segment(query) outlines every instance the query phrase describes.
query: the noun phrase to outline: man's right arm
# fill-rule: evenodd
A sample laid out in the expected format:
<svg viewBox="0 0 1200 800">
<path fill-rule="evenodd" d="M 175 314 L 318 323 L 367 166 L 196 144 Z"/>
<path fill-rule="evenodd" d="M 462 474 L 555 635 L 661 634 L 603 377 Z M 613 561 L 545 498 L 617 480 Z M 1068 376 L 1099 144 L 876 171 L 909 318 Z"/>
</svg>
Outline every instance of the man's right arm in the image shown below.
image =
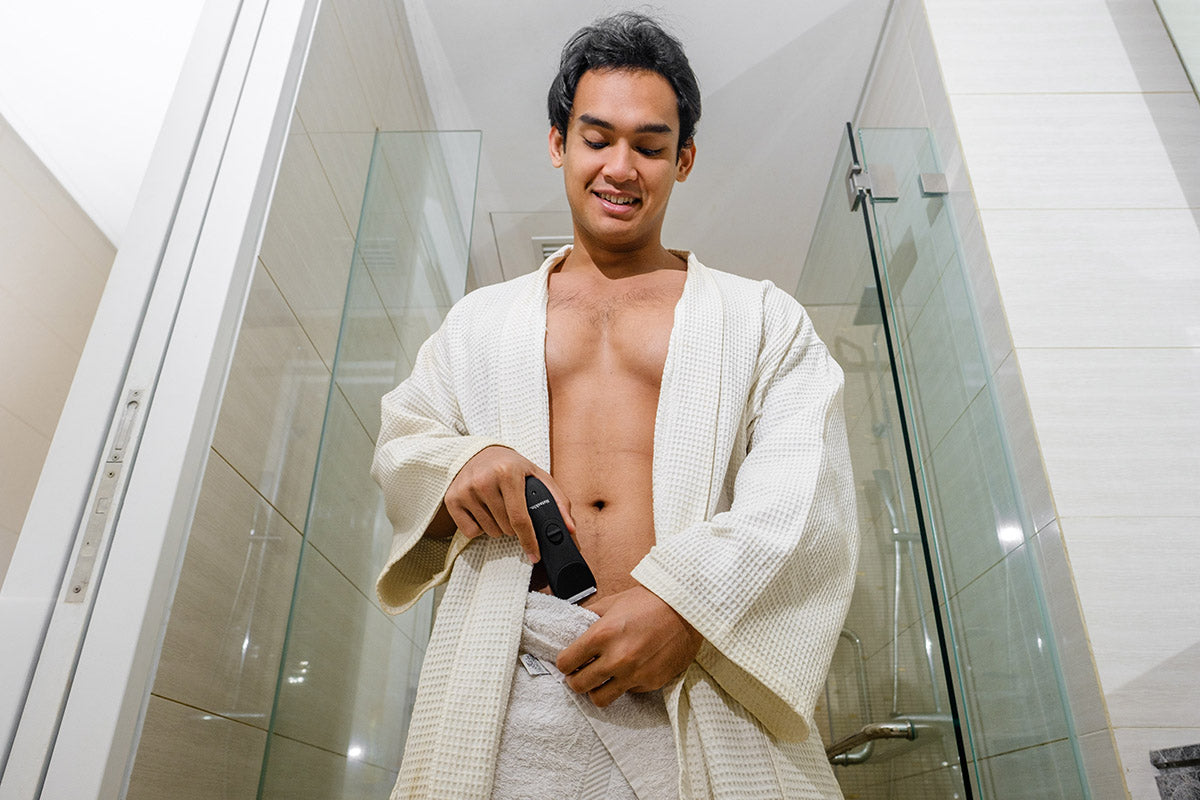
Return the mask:
<svg viewBox="0 0 1200 800">
<path fill-rule="evenodd" d="M 456 557 L 471 540 L 481 535 L 517 537 L 525 551 L 536 558 L 537 550 L 524 498 L 524 476 L 537 475 L 551 489 L 570 528 L 574 528 L 566 498 L 549 475 L 495 438 L 492 430 L 474 430 L 470 419 L 465 417 L 456 392 L 456 375 L 466 367 L 463 354 L 454 355 L 451 317 L 421 348 L 408 378 L 381 399 L 381 428 L 371 473 L 383 490 L 386 511 L 395 533 L 388 562 L 376 586 L 384 608 L 394 613 L 411 605 L 425 590 L 446 580 Z M 457 529 L 467 541 L 452 537 Z"/>
</svg>

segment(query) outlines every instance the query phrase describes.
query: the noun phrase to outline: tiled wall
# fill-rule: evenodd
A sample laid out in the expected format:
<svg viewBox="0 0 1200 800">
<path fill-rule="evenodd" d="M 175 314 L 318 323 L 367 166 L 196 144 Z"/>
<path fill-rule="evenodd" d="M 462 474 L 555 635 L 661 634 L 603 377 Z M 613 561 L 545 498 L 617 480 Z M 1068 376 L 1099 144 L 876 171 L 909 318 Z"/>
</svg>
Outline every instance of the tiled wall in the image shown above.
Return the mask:
<svg viewBox="0 0 1200 800">
<path fill-rule="evenodd" d="M 856 124 L 861 128 L 917 128 L 930 130 L 941 170 L 946 174 L 950 191 L 944 200 L 957 230 L 961 267 L 930 275 L 908 274 L 898 301 L 900 334 L 913 354 L 912 391 L 922 413 L 918 431 L 929 487 L 930 514 L 939 536 L 958 654 L 963 664 L 959 694 L 967 709 L 977 766 L 972 773 L 985 797 L 1079 797 L 1081 771 L 1093 798 L 1125 796 L 1068 561 L 1018 363 L 990 253 L 972 182 L 977 172 L 969 149 L 965 159 L 938 59 L 943 42 L 935 44 L 921 2 L 896 2 Z M 1021 70 L 1021 64 L 993 58 L 991 39 L 977 38 L 961 55 L 979 54 L 995 75 Z M 988 26 L 992 9 L 970 2 L 960 16 L 978 27 L 979 37 L 1003 37 L 1010 32 Z M 894 220 L 893 227 L 938 239 L 937 219 Z M 1051 167 L 1009 165 L 1009 172 L 1037 185 Z M 905 241 L 879 242 L 893 261 L 903 261 Z M 885 222 L 894 206 L 876 206 Z M 910 246 L 938 249 L 918 238 Z M 959 310 L 975 306 L 974 321 Z M 1025 22 L 1027 30 L 1045 31 L 1043 27 Z"/>
<path fill-rule="evenodd" d="M 978 0 L 926 0 L 910 9 L 909 51 L 918 81 L 897 84 L 884 103 L 922 109 L 942 148 L 960 138 L 964 160 L 944 153 L 967 252 L 974 253 L 976 296 L 1003 301 L 985 327 L 990 367 L 1000 379 L 999 402 L 1014 443 L 1014 458 L 1038 530 L 1032 555 L 1039 558 L 1075 725 L 1093 797 L 1157 798 L 1148 749 L 1200 741 L 1200 696 L 1191 677 L 1200 671 L 1200 584 L 1195 579 L 1200 464 L 1194 444 L 1200 431 L 1200 346 L 1192 310 L 1200 299 L 1200 108 L 1152 3 L 1141 0 L 1047 0 L 995 3 Z M 994 759 L 1038 776 L 1032 749 Z M 1097 703 L 1088 684 L 1092 655 L 1104 700 Z M 1003 347 L 1005 318 L 1011 331 L 1011 352 Z M 1054 495 L 1036 491 L 1044 474 Z M 1087 630 L 1070 613 L 1077 603 Z"/>
<path fill-rule="evenodd" d="M 115 254 L 113 246 L 4 119 L 0 117 L 0 344 L 0 526 L 0 580 L 3 580 Z"/>
<path fill-rule="evenodd" d="M 129 798 L 252 798 L 258 789 L 289 610 L 313 484 L 354 241 L 376 128 L 408 130 L 427 128 L 431 122 L 400 3 L 332 0 L 320 12 L 233 360 L 128 793 Z M 354 695 L 335 691 L 348 681 L 376 687 L 364 675 L 372 665 L 359 663 L 354 645 L 360 604 L 369 610 L 375 599 L 360 575 L 341 556 L 361 525 L 352 518 L 360 480 L 348 489 L 330 482 L 328 491 L 345 490 L 339 518 L 324 526 L 346 538 L 306 551 L 304 580 L 317 581 L 329 604 L 307 607 L 296 629 L 339 629 L 349 638 L 319 643 L 319 665 L 301 654 L 303 641 L 289 652 L 304 662 L 293 671 L 334 704 Z M 370 787 L 390 786 L 397 752 L 348 754 L 335 726 L 323 726 L 320 719 L 278 719 L 271 745 L 272 765 L 289 778 L 270 785 L 267 796 L 292 797 L 365 796 Z M 344 457 L 363 459 L 358 476 L 365 479 L 373 442 L 370 417 L 356 415 L 341 388 L 335 387 L 329 414 Z M 375 526 L 373 502 L 364 525 Z M 380 613 L 376 624 L 390 624 Z"/>
</svg>

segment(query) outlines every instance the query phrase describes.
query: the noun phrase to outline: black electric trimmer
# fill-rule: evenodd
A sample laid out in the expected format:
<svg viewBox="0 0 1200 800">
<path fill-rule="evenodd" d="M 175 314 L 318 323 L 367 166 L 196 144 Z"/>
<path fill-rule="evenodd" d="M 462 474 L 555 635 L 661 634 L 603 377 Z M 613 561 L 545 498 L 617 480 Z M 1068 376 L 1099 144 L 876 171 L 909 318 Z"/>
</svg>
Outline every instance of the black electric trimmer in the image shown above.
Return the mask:
<svg viewBox="0 0 1200 800">
<path fill-rule="evenodd" d="M 597 592 L 594 576 L 572 539 L 552 494 L 541 480 L 531 475 L 526 477 L 525 489 L 528 509 L 536 535 L 542 563 L 545 567 L 550 588 L 554 595 L 571 603 L 577 603 Z"/>
</svg>

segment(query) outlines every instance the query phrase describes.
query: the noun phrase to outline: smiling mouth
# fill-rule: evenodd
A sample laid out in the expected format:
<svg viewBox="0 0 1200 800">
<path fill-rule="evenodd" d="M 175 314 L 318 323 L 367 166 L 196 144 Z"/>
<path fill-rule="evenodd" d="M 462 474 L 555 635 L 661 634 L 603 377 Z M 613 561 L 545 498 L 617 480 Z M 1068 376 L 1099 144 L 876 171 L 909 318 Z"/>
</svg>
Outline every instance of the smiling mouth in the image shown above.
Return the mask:
<svg viewBox="0 0 1200 800">
<path fill-rule="evenodd" d="M 614 205 L 629 206 L 634 205 L 640 202 L 638 198 L 625 196 L 618 196 L 600 192 L 593 192 L 594 195 L 603 200 Z"/>
</svg>

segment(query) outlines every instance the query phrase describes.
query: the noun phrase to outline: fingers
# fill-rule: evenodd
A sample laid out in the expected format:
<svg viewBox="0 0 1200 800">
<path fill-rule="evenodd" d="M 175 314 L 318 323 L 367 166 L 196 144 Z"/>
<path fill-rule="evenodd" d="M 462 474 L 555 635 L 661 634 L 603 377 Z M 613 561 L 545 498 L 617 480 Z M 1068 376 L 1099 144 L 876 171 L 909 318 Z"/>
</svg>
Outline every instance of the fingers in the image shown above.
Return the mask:
<svg viewBox="0 0 1200 800">
<path fill-rule="evenodd" d="M 566 684 L 576 692 L 587 693 L 596 705 L 605 706 L 627 691 L 638 692 L 658 689 L 683 672 L 694 659 L 703 640 L 699 633 L 666 603 L 644 587 L 636 586 L 613 595 L 602 608 L 603 614 L 579 638 L 560 653 L 555 665 L 566 675 Z"/>
<path fill-rule="evenodd" d="M 466 508 L 459 504 L 453 503 L 447 494 L 444 504 L 457 529 L 468 539 L 473 539 L 484 533 L 483 529 L 479 526 L 474 517 Z"/>
<path fill-rule="evenodd" d="M 581 694 L 586 693 L 597 707 L 606 707 L 627 691 L 636 691 L 640 688 L 633 680 L 633 671 L 630 665 L 601 655 L 591 659 L 571 673 L 564 672 L 566 685 L 574 691 Z"/>
<path fill-rule="evenodd" d="M 534 474 L 544 482 L 554 497 L 569 531 L 575 533 L 575 523 L 570 514 L 570 503 L 551 476 L 511 449 L 500 446 L 491 446 L 479 452 L 465 464 L 447 489 L 444 505 L 460 531 L 469 539 L 484 535 L 495 538 L 510 536 L 516 538 L 532 563 L 541 559 L 525 495 L 525 476 Z"/>
<path fill-rule="evenodd" d="M 511 532 L 518 540 L 532 563 L 536 563 L 540 557 L 535 531 L 529 514 L 525 491 L 524 475 L 512 477 L 502 491 L 505 508 L 505 519 Z"/>
<path fill-rule="evenodd" d="M 570 501 L 558 486 L 553 477 L 535 466 L 532 474 L 539 478 L 547 487 L 555 499 L 560 512 L 569 531 L 573 535 L 577 532 L 574 520 L 571 514 L 571 505 Z"/>
<path fill-rule="evenodd" d="M 600 648 L 592 644 L 592 625 L 585 633 L 560 652 L 556 660 L 556 667 L 565 675 L 570 675 L 595 659 L 600 654 Z"/>
</svg>

